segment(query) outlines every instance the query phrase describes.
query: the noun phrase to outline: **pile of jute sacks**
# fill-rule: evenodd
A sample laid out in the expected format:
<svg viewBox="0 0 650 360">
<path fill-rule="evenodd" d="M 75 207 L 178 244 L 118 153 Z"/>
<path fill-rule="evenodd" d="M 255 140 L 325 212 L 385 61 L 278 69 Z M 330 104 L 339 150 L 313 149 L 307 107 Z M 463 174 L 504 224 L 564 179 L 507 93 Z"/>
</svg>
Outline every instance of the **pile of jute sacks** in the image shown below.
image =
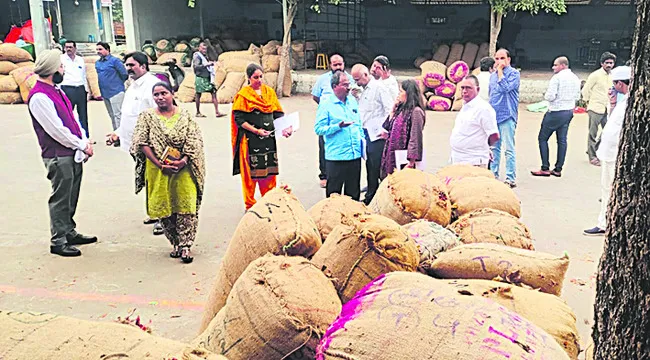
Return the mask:
<svg viewBox="0 0 650 360">
<path fill-rule="evenodd" d="M 5 44 L 0 44 L 0 104 L 16 104 L 26 102 L 28 93 L 36 79 L 36 78 L 26 82 L 28 75 L 33 74 L 32 70 L 34 62 L 30 53 L 14 44 L 7 43 Z M 31 86 L 26 85 L 31 82 Z"/>
<path fill-rule="evenodd" d="M 247 50 L 233 51 L 227 51 L 219 54 L 219 59 L 215 67 L 215 75 L 213 83 L 218 89 L 217 95 L 219 103 L 224 104 L 232 103 L 235 96 L 247 83 L 245 71 L 250 64 L 260 65 L 264 70 L 263 82 L 276 90 L 280 66 L 280 53 L 282 48 L 280 42 L 274 40 L 261 47 L 251 44 Z M 182 102 L 191 102 L 195 100 L 195 78 L 192 71 L 186 71 L 184 79 L 177 93 L 177 98 Z M 291 69 L 286 69 L 282 92 L 283 96 L 290 96 L 292 88 L 292 78 Z M 201 102 L 211 102 L 211 95 L 207 93 L 202 95 Z"/>
<path fill-rule="evenodd" d="M 488 170 L 453 164 L 434 175 L 412 169 L 399 171 L 385 178 L 369 207 L 346 197 L 334 195 L 306 210 L 286 186 L 269 192 L 243 216 L 234 233 L 216 276 L 216 282 L 206 305 L 200 333 L 188 346 L 148 335 L 140 350 L 156 342 L 164 345 L 152 347 L 152 354 L 177 353 L 185 359 L 218 359 L 220 355 L 230 360 L 251 359 L 353 359 L 358 360 L 399 359 L 577 359 L 580 348 L 574 312 L 559 297 L 569 260 L 566 256 L 559 257 L 535 251 L 530 232 L 520 220 L 520 201 L 511 189 L 495 179 Z M 100 339 L 98 347 L 108 340 Z"/>
</svg>

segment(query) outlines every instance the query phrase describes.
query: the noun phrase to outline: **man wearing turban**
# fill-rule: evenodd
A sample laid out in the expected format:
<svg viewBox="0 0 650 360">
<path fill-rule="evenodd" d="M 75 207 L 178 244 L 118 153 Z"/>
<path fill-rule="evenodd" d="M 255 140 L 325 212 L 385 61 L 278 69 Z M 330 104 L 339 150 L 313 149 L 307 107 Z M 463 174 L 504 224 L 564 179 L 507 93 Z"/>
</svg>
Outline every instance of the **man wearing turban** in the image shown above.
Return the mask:
<svg viewBox="0 0 650 360">
<path fill-rule="evenodd" d="M 28 97 L 28 107 L 34 129 L 37 136 L 48 178 L 52 185 L 52 192 L 48 202 L 50 219 L 51 240 L 50 253 L 66 257 L 78 256 L 82 253 L 74 246 L 97 242 L 97 237 L 80 235 L 76 230 L 76 225 L 73 219 L 78 201 L 83 169 L 83 163 L 93 156 L 93 148 L 81 126 L 77 114 L 73 112 L 69 99 L 57 85 L 63 81 L 63 69 L 59 50 L 46 50 L 38 55 L 34 71 L 38 78 Z"/>
</svg>

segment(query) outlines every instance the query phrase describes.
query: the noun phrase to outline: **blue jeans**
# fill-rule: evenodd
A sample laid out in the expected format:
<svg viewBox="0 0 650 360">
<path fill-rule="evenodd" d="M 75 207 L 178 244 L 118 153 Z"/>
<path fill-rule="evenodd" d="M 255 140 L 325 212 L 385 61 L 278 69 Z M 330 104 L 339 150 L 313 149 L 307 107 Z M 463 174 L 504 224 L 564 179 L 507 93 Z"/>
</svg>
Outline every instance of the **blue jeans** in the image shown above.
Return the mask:
<svg viewBox="0 0 650 360">
<path fill-rule="evenodd" d="M 499 169 L 501 157 L 501 145 L 503 141 L 505 147 L 506 169 L 506 180 L 509 181 L 514 182 L 516 178 L 516 163 L 515 140 L 515 136 L 516 122 L 511 119 L 506 121 L 505 121 L 498 124 L 500 139 L 494 144 L 493 151 L 494 161 L 491 163 L 490 168 L 493 172 L 496 178 L 499 179 Z"/>
<path fill-rule="evenodd" d="M 567 110 L 565 111 L 559 111 L 547 112 L 544 116 L 538 136 L 539 147 L 542 163 L 541 170 L 548 171 L 550 168 L 548 140 L 555 131 L 557 140 L 557 159 L 554 170 L 560 172 L 561 172 L 565 161 L 567 149 L 567 136 L 570 123 L 573 117 L 573 110 Z"/>
</svg>

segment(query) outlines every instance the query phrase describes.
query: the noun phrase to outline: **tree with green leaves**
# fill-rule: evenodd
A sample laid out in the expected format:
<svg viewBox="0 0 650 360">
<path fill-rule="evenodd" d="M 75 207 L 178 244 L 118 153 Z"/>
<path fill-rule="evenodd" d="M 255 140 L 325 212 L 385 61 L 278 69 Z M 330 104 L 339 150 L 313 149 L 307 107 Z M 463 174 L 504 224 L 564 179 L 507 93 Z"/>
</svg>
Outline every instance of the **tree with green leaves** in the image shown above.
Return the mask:
<svg viewBox="0 0 650 360">
<path fill-rule="evenodd" d="M 553 12 L 559 15 L 566 13 L 566 6 L 564 0 L 489 0 L 490 6 L 490 41 L 489 52 L 490 56 L 494 55 L 496 51 L 497 42 L 502 26 L 503 18 L 509 13 L 519 11 L 525 11 L 530 12 L 533 16 L 542 10 L 548 13 Z"/>
</svg>

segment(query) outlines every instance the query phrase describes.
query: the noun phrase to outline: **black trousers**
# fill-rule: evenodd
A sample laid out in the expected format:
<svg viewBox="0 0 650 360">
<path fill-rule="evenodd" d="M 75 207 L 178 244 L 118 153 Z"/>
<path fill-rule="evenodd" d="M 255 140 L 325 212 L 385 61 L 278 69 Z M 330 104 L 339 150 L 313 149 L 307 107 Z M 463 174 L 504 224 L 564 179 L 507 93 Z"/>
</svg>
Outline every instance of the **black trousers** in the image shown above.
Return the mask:
<svg viewBox="0 0 650 360">
<path fill-rule="evenodd" d="M 549 151 L 548 141 L 551 135 L 555 132 L 557 140 L 557 158 L 554 170 L 560 172 L 562 171 L 566 156 L 567 148 L 567 138 L 569 126 L 573 116 L 573 110 L 567 110 L 565 111 L 549 111 L 544 116 L 538 136 L 539 147 L 542 163 L 541 169 L 546 171 L 550 170 Z"/>
<path fill-rule="evenodd" d="M 61 88 L 64 92 L 70 101 L 72 105 L 73 110 L 77 107 L 77 111 L 81 125 L 85 132 L 87 137 L 89 137 L 88 119 L 87 110 L 87 93 L 84 86 L 62 86 Z"/>
<path fill-rule="evenodd" d="M 333 161 L 327 160 L 326 164 L 328 177 L 327 178 L 326 196 L 329 197 L 332 193 L 342 194 L 343 187 L 344 189 L 343 194 L 348 196 L 358 201 L 360 197 L 360 185 L 361 163 L 361 159 L 355 159 L 357 160 L 343 161 Z"/>
<path fill-rule="evenodd" d="M 319 178 L 321 180 L 326 180 L 327 178 L 327 168 L 325 156 L 324 142 L 324 138 L 323 136 L 319 136 L 319 171 L 320 169 Z"/>
<path fill-rule="evenodd" d="M 367 182 L 368 186 L 364 201 L 367 206 L 374 196 L 379 186 L 380 180 L 381 161 L 385 144 L 385 140 L 381 139 L 371 142 L 367 132 L 364 128 L 366 138 L 367 150 L 366 168 L 367 176 Z"/>
</svg>

